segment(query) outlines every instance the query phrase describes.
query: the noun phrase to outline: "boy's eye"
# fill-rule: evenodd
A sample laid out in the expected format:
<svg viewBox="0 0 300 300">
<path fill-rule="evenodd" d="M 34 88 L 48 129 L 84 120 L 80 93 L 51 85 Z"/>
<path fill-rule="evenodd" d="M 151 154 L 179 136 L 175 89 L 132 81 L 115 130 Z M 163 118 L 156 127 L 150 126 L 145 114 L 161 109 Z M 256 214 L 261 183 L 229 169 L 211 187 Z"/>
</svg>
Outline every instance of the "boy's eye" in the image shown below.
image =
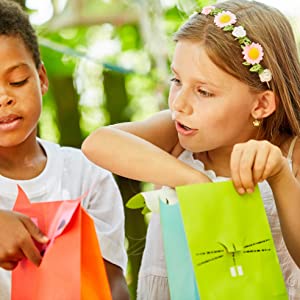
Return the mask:
<svg viewBox="0 0 300 300">
<path fill-rule="evenodd" d="M 28 78 L 25 79 L 21 81 L 11 82 L 10 85 L 16 87 L 18 87 L 24 85 L 28 80 Z"/>
<path fill-rule="evenodd" d="M 181 82 L 179 82 L 181 81 L 176 78 L 174 77 L 170 79 L 171 82 L 177 85 L 180 85 Z"/>
</svg>

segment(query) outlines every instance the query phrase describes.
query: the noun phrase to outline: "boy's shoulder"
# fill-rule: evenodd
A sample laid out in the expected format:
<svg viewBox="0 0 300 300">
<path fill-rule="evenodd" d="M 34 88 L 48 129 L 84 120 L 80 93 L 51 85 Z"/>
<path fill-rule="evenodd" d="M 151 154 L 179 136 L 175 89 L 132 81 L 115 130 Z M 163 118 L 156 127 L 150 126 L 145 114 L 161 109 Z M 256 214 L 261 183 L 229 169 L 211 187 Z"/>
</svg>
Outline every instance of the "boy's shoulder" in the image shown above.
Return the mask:
<svg viewBox="0 0 300 300">
<path fill-rule="evenodd" d="M 44 149 L 47 155 L 49 163 L 53 165 L 60 167 L 64 166 L 64 168 L 69 170 L 70 172 L 74 171 L 87 172 L 91 172 L 95 173 L 93 174 L 100 173 L 104 175 L 111 173 L 106 170 L 96 165 L 87 159 L 80 149 L 74 147 L 66 146 L 62 146 L 56 143 L 52 142 L 42 139 L 38 139 L 39 142 Z"/>
</svg>

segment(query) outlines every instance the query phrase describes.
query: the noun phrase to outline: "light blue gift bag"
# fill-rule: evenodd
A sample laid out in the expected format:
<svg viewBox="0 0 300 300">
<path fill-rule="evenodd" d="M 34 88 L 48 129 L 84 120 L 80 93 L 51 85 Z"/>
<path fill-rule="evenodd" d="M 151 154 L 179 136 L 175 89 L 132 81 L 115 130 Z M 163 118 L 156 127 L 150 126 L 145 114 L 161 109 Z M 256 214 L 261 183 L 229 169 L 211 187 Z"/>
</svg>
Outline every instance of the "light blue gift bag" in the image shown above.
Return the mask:
<svg viewBox="0 0 300 300">
<path fill-rule="evenodd" d="M 165 255 L 171 299 L 174 300 L 198 300 L 200 299 L 198 291 L 190 254 L 186 238 L 182 220 L 179 205 L 178 203 L 170 205 L 160 200 L 160 217 L 162 228 Z"/>
</svg>

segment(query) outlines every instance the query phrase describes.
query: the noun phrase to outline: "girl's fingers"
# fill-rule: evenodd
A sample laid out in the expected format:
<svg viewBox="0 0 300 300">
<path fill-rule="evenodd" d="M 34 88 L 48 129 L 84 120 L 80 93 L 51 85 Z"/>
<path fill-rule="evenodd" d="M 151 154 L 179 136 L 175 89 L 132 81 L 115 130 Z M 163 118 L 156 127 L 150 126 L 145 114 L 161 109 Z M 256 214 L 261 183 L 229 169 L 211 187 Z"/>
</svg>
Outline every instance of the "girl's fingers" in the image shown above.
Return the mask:
<svg viewBox="0 0 300 300">
<path fill-rule="evenodd" d="M 256 184 L 261 181 L 262 181 L 267 178 L 263 176 L 266 169 L 266 165 L 267 165 L 269 159 L 270 149 L 267 143 L 260 145 L 260 151 L 257 151 L 256 157 L 255 160 L 253 167 L 253 174 L 254 184 Z"/>
<path fill-rule="evenodd" d="M 241 194 L 245 193 L 245 191 L 242 185 L 242 182 L 240 176 L 240 168 L 239 170 L 241 155 L 242 157 L 242 147 L 240 144 L 236 144 L 233 149 L 232 153 L 231 154 L 230 164 L 231 172 L 231 177 L 234 185 L 237 191 Z"/>
<path fill-rule="evenodd" d="M 270 176 L 272 176 L 276 174 L 281 168 L 283 161 L 283 157 L 280 149 L 276 147 L 273 147 L 270 151 L 268 157 L 261 179 L 262 180 L 266 179 Z"/>
<path fill-rule="evenodd" d="M 257 183 L 277 174 L 282 168 L 284 161 L 281 151 L 279 148 L 266 141 L 257 141 L 251 140 L 245 143 L 237 144 L 233 147 L 230 164 L 232 179 L 236 189 L 241 194 L 246 192 L 250 193 L 253 192 L 254 188 Z"/>
<path fill-rule="evenodd" d="M 248 145 L 247 149 L 244 149 L 240 158 L 240 162 L 239 169 L 240 174 L 241 184 L 244 190 L 249 193 L 252 193 L 255 185 L 253 175 L 253 171 L 252 171 L 255 160 L 256 159 L 257 149 L 254 145 L 248 144 Z"/>
</svg>

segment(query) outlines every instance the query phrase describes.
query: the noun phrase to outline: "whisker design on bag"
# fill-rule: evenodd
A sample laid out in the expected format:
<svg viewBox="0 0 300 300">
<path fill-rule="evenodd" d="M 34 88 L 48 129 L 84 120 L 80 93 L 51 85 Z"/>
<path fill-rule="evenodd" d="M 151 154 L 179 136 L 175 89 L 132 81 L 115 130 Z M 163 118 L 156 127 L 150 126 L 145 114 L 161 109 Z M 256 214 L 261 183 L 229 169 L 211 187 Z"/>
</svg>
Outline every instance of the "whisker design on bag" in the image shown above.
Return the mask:
<svg viewBox="0 0 300 300">
<path fill-rule="evenodd" d="M 250 249 L 248 250 L 238 250 L 235 245 L 236 244 L 232 243 L 232 247 L 233 251 L 229 250 L 224 244 L 220 243 L 219 244 L 225 249 L 219 250 L 220 249 L 213 250 L 209 250 L 198 252 L 195 253 L 195 256 L 203 257 L 204 256 L 220 253 L 223 253 L 223 255 L 219 255 L 214 257 L 209 258 L 205 260 L 198 262 L 197 265 L 199 267 L 205 264 L 210 263 L 225 257 L 227 255 L 232 255 L 233 265 L 230 269 L 230 273 L 232 277 L 236 277 L 237 275 L 242 276 L 245 274 L 241 265 L 237 265 L 236 258 L 243 254 L 252 254 L 271 251 L 271 248 L 266 248 L 252 249 L 251 248 L 261 244 L 266 243 L 272 241 L 269 239 L 265 239 L 260 241 L 245 245 L 243 248 L 244 249 L 250 248 Z"/>
</svg>

